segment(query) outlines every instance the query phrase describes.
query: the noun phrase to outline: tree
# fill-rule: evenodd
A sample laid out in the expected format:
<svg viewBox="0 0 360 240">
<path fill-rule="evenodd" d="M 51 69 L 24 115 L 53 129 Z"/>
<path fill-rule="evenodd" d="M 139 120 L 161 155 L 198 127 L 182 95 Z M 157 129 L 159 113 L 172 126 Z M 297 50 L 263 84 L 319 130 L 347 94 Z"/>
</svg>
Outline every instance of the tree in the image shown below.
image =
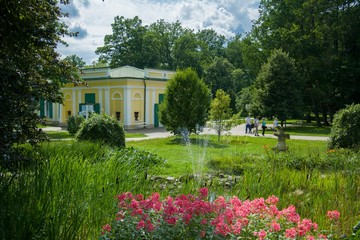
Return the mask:
<svg viewBox="0 0 360 240">
<path fill-rule="evenodd" d="M 304 90 L 304 103 L 314 112 L 317 124 L 321 125 L 320 112 L 323 116 L 323 122 L 327 122 L 327 114 L 330 114 L 330 120 L 336 110 L 342 108 L 347 104 L 360 101 L 358 84 L 360 75 L 359 60 L 360 18 L 358 17 L 360 12 L 360 5 L 358 0 L 331 0 L 327 1 L 299 0 L 284 1 L 278 0 L 262 0 L 260 4 L 260 15 L 251 32 L 252 42 L 260 43 L 261 51 L 267 55 L 274 49 L 281 48 L 292 56 L 295 60 L 301 76 L 305 81 Z"/>
<path fill-rule="evenodd" d="M 251 109 L 255 109 L 253 110 L 259 109 L 258 105 L 257 104 L 253 99 L 253 89 L 250 87 L 246 87 L 248 88 L 244 88 L 240 91 L 236 97 L 236 109 L 238 112 L 240 116 L 247 115 L 245 116 L 252 115 L 257 115 L 259 114 L 259 110 L 255 113 L 251 112 Z M 255 104 L 257 106 L 252 106 Z"/>
<path fill-rule="evenodd" d="M 182 27 L 179 21 L 172 23 L 167 23 L 162 19 L 155 22 L 157 23 L 152 23 L 149 27 L 149 31 L 153 33 L 158 41 L 160 42 L 160 46 L 159 50 L 157 54 L 160 58 L 160 63 L 158 67 L 163 68 L 174 70 L 175 68 L 174 61 L 172 53 L 175 43 L 176 39 L 177 39 L 186 31 Z"/>
<path fill-rule="evenodd" d="M 230 95 L 226 94 L 223 90 L 219 89 L 216 93 L 216 98 L 215 98 L 211 101 L 209 114 L 210 116 L 210 120 L 212 120 L 209 125 L 209 126 L 217 132 L 218 140 L 220 142 L 221 134 L 226 131 L 230 131 L 236 124 L 236 120 L 235 122 L 234 119 L 231 119 L 232 113 L 232 109 L 231 111 L 230 104 L 231 100 Z"/>
<path fill-rule="evenodd" d="M 265 116 L 275 116 L 280 120 L 282 126 L 284 121 L 290 117 L 297 117 L 302 113 L 301 109 L 302 103 L 302 92 L 301 94 L 302 85 L 295 67 L 294 60 L 289 57 L 288 54 L 280 50 L 275 50 L 269 58 L 267 63 L 264 64 L 256 80 L 255 85 L 256 87 L 255 92 L 254 101 L 258 103 L 260 108 L 260 112 Z"/>
<path fill-rule="evenodd" d="M 75 67 L 81 68 L 85 66 L 86 64 L 87 63 L 83 60 L 84 59 L 74 54 L 72 55 L 66 56 L 64 59 L 65 62 L 67 62 Z"/>
<path fill-rule="evenodd" d="M 175 76 L 168 81 L 165 96 L 164 102 L 160 104 L 159 111 L 160 122 L 165 125 L 166 129 L 176 134 L 181 133 L 178 131 L 184 130 L 188 133 L 196 133 L 197 126 L 204 126 L 206 122 L 207 114 L 211 99 L 210 91 L 202 80 L 198 76 L 194 70 L 188 68 L 182 71 L 177 71 Z"/>
<path fill-rule="evenodd" d="M 202 74 L 201 58 L 201 54 L 199 50 L 199 42 L 197 39 L 195 34 L 191 30 L 187 30 L 184 34 L 182 34 L 179 38 L 175 40 L 174 46 L 172 54 L 174 61 L 174 66 L 178 69 L 183 70 L 187 68 L 191 68 L 195 70 L 200 77 Z"/>
<path fill-rule="evenodd" d="M 211 90 L 213 96 L 217 95 L 216 94 L 217 90 L 221 89 L 230 95 L 231 101 L 231 107 L 235 110 L 235 98 L 237 90 L 234 77 L 237 77 L 238 75 L 233 74 L 235 69 L 233 65 L 225 58 L 215 57 L 212 63 L 206 67 L 204 75 L 204 80 L 207 85 Z"/>
<path fill-rule="evenodd" d="M 212 63 L 207 67 L 204 76 L 204 80 L 205 82 L 211 90 L 212 93 L 215 97 L 217 90 L 222 89 L 229 94 L 231 91 L 235 91 L 235 83 L 233 78 L 232 77 L 232 72 L 233 72 L 235 68 L 234 67 L 228 60 L 224 58 L 220 58 L 216 57 Z"/>
<path fill-rule="evenodd" d="M 143 40 L 144 36 L 147 31 L 146 27 L 142 26 L 142 20 L 137 16 L 132 19 L 126 19 L 122 16 L 116 16 L 113 24 L 111 24 L 113 33 L 105 36 L 104 41 L 104 46 L 96 49 L 96 54 L 99 54 L 99 61 L 106 60 L 112 68 L 119 67 L 125 65 L 129 65 L 134 66 L 139 68 L 143 68 L 149 64 L 148 59 L 143 57 Z"/>
<path fill-rule="evenodd" d="M 41 120 L 37 113 L 40 101 L 45 100 L 58 103 L 62 102 L 60 90 L 63 83 L 67 81 L 75 81 L 77 76 L 73 67 L 60 59 L 59 55 L 55 50 L 63 35 L 70 35 L 65 24 L 59 20 L 63 15 L 57 1 L 38 0 L 40 1 L 22 1 L 20 5 L 19 1 L 2 1 L 0 12 L 0 74 L 1 78 L 0 85 L 0 131 L 0 163 L 5 164 L 14 162 L 19 155 L 15 153 L 14 146 L 26 143 L 34 145 L 45 139 L 44 135 L 37 126 Z M 60 1 L 64 4 L 69 1 Z"/>
</svg>

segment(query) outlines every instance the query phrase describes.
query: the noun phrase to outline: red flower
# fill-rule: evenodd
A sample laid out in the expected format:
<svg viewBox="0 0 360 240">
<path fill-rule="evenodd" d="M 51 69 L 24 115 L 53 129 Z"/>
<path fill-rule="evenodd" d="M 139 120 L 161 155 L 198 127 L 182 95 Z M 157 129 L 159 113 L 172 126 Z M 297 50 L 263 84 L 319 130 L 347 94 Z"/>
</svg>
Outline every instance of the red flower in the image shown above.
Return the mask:
<svg viewBox="0 0 360 240">
<path fill-rule="evenodd" d="M 334 220 L 335 220 L 335 221 L 339 219 L 340 215 L 340 213 L 336 210 L 332 211 L 328 211 L 327 213 L 327 217 L 329 217 L 329 219 Z"/>
<path fill-rule="evenodd" d="M 285 237 L 287 238 L 294 239 L 296 237 L 297 233 L 295 228 L 290 228 L 292 229 L 286 229 Z"/>
<path fill-rule="evenodd" d="M 200 195 L 200 196 L 203 200 L 204 199 L 208 196 L 208 188 L 201 188 L 199 189 Z"/>
<path fill-rule="evenodd" d="M 111 230 L 111 226 L 108 224 L 105 225 L 101 228 L 106 232 L 110 232 Z"/>
</svg>

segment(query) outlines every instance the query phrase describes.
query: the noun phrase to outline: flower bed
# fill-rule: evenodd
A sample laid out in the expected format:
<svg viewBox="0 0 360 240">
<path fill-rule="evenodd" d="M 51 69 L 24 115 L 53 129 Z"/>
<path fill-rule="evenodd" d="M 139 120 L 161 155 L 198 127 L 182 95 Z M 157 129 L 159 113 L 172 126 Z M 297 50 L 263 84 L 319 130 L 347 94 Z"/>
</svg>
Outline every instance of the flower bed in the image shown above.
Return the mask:
<svg viewBox="0 0 360 240">
<path fill-rule="evenodd" d="M 309 219 L 301 219 L 294 206 L 290 206 L 281 210 L 277 208 L 278 197 L 272 196 L 266 199 L 258 198 L 251 201 L 249 200 L 242 201 L 235 196 L 227 200 L 221 196 L 211 202 L 207 201 L 208 197 L 208 188 L 201 188 L 199 191 L 199 196 L 190 195 L 180 195 L 174 198 L 169 196 L 161 201 L 159 193 L 154 193 L 146 199 L 141 195 L 134 195 L 128 192 L 119 195 L 118 211 L 114 222 L 110 224 L 106 224 L 102 229 L 100 239 L 240 239 L 327 239 L 326 235 L 319 231 L 316 223 Z M 331 221 L 338 221 L 340 214 L 337 210 L 328 212 L 328 216 Z"/>
</svg>

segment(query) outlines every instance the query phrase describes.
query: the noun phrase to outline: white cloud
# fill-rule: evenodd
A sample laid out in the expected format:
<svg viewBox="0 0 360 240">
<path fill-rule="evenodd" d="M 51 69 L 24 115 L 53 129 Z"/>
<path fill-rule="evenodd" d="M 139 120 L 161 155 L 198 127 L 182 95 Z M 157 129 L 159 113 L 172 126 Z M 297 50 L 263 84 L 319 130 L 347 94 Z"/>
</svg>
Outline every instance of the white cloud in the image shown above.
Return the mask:
<svg viewBox="0 0 360 240">
<path fill-rule="evenodd" d="M 112 33 L 111 25 L 114 21 L 114 17 L 119 16 L 130 18 L 137 16 L 142 20 L 144 25 L 148 25 L 160 19 L 164 19 L 167 22 L 174 22 L 179 20 L 183 26 L 197 31 L 206 28 L 212 28 L 220 34 L 230 37 L 235 34 L 250 30 L 251 26 L 251 20 L 258 18 L 257 10 L 260 0 L 199 0 L 195 1 L 191 0 L 129 0 L 74 0 L 66 9 L 75 14 L 64 21 L 69 25 L 70 29 L 76 27 L 85 33 L 82 38 L 65 38 L 70 47 L 59 46 L 58 50 L 63 56 L 75 54 L 81 57 L 89 64 L 98 58 L 95 52 L 96 48 L 103 45 L 104 35 Z"/>
</svg>

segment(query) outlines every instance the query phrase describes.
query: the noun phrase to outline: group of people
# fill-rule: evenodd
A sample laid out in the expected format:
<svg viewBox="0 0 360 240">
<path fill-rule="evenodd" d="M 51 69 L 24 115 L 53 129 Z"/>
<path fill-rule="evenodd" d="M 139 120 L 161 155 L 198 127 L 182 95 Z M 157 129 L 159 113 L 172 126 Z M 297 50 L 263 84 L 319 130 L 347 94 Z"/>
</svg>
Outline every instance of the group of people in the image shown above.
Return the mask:
<svg viewBox="0 0 360 240">
<path fill-rule="evenodd" d="M 261 124 L 262 134 L 263 137 L 265 134 L 265 130 L 267 129 L 266 122 L 266 118 L 264 117 L 256 117 L 252 120 L 248 115 L 245 119 L 246 124 L 245 133 L 245 134 L 249 133 L 249 134 L 253 133 L 255 136 L 259 136 L 259 134 L 258 132 L 260 124 Z M 274 130 L 278 125 L 278 122 L 276 117 L 274 119 L 273 126 Z"/>
</svg>

